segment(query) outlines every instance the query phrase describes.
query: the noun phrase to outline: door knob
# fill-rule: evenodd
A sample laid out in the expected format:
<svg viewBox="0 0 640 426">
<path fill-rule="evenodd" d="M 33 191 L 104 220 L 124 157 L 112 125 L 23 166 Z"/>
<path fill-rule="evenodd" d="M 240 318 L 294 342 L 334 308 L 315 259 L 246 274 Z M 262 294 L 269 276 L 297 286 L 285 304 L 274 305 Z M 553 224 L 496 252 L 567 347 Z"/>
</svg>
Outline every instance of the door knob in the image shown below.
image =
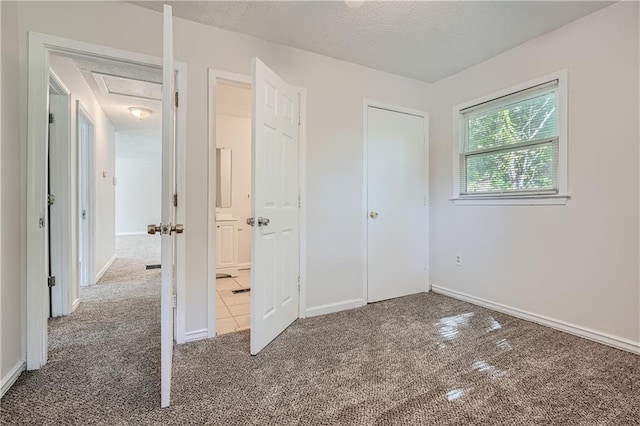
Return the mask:
<svg viewBox="0 0 640 426">
<path fill-rule="evenodd" d="M 266 218 L 259 217 L 257 221 L 258 222 L 258 226 L 266 226 L 270 223 L 270 219 Z"/>
<path fill-rule="evenodd" d="M 253 217 L 251 217 L 246 219 L 246 224 L 253 227 L 255 224 L 255 218 Z"/>
<path fill-rule="evenodd" d="M 184 225 L 180 224 L 175 224 L 177 225 L 172 225 L 171 228 L 170 233 L 173 232 L 174 232 L 177 234 L 182 234 L 184 231 Z"/>
<path fill-rule="evenodd" d="M 371 211 L 369 215 L 372 219 L 374 219 L 378 217 L 378 213 L 374 211 Z"/>
<path fill-rule="evenodd" d="M 150 224 L 149 226 L 148 224 L 147 230 L 148 234 L 155 234 L 161 231 L 161 227 L 154 224 Z"/>
</svg>

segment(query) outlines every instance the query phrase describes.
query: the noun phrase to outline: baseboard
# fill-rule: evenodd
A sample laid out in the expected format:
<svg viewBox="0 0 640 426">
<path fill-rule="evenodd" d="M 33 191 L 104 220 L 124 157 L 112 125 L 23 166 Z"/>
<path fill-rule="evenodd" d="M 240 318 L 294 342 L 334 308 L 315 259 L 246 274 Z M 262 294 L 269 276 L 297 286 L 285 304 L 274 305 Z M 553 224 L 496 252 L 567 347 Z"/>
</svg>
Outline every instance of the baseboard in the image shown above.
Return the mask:
<svg viewBox="0 0 640 426">
<path fill-rule="evenodd" d="M 0 395 L 1 399 L 5 394 L 17 380 L 22 372 L 26 370 L 26 361 L 20 360 L 9 372 L 4 378 L 3 376 L 1 380 Z"/>
<path fill-rule="evenodd" d="M 248 263 L 239 263 L 238 265 L 238 269 L 241 270 L 246 270 L 251 268 L 251 264 L 250 262 Z"/>
<path fill-rule="evenodd" d="M 142 231 L 138 232 L 128 232 L 116 233 L 116 236 L 131 236 L 142 235 L 146 235 L 149 233 Z"/>
<path fill-rule="evenodd" d="M 80 299 L 78 298 L 73 301 L 71 309 L 71 312 L 74 312 L 77 308 L 80 302 Z"/>
<path fill-rule="evenodd" d="M 96 276 L 95 283 L 97 283 L 102 277 L 113 263 L 114 263 L 116 259 L 116 255 L 114 254 L 113 256 L 98 273 Z"/>
<path fill-rule="evenodd" d="M 636 342 L 569 323 L 533 313 L 490 301 L 460 292 L 435 285 L 431 286 L 433 292 L 437 293 L 496 311 L 539 324 L 561 331 L 581 337 L 619 349 L 625 350 L 633 353 L 640 354 L 640 342 Z"/>
<path fill-rule="evenodd" d="M 333 313 L 345 310 L 357 308 L 363 306 L 363 299 L 353 299 L 350 300 L 333 303 L 318 306 L 309 308 L 306 309 L 306 317 L 311 317 Z"/>
<path fill-rule="evenodd" d="M 197 330 L 185 333 L 185 343 L 200 340 L 205 339 L 209 337 L 209 334 L 207 329 L 200 329 L 202 330 Z"/>
</svg>

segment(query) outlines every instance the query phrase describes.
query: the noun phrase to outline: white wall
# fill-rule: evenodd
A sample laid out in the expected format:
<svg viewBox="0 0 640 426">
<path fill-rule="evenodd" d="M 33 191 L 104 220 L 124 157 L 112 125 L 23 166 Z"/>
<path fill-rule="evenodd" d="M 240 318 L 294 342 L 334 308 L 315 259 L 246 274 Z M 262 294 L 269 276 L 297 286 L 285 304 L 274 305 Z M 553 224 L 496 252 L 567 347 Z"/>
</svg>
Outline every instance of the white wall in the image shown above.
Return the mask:
<svg viewBox="0 0 640 426">
<path fill-rule="evenodd" d="M 147 224 L 160 223 L 161 201 L 162 155 L 161 138 L 157 136 L 144 136 L 123 132 L 116 132 L 116 175 L 117 179 L 116 194 L 116 234 L 120 235 L 135 234 L 147 234 Z"/>
<path fill-rule="evenodd" d="M 218 148 L 232 148 L 232 194 L 231 207 L 216 209 L 224 214 L 228 213 L 238 220 L 238 261 L 242 268 L 251 264 L 251 228 L 246 224 L 245 219 L 251 216 L 251 123 L 251 119 L 227 115 L 217 114 L 216 119 L 216 142 Z"/>
<path fill-rule="evenodd" d="M 115 190 L 112 179 L 115 172 L 115 131 L 88 85 L 72 60 L 66 57 L 51 55 L 50 61 L 51 67 L 71 93 L 71 139 L 74 147 L 73 152 L 77 152 L 76 120 L 77 116 L 76 100 L 79 100 L 95 124 L 94 164 L 94 182 L 95 216 L 94 269 L 93 273 L 95 278 L 109 264 L 115 254 Z M 77 245 L 73 244 L 72 253 L 73 257 L 77 260 Z M 73 194 L 73 206 L 74 212 L 77 205 L 77 194 Z M 73 183 L 77 179 L 75 172 L 72 176 Z M 71 288 L 78 289 L 76 283 Z M 73 227 L 77 226 L 74 220 Z"/>
<path fill-rule="evenodd" d="M 26 273 L 24 266 L 25 253 L 23 208 L 26 194 L 20 190 L 26 188 L 21 168 L 26 154 L 22 127 L 18 125 L 22 119 L 20 111 L 27 104 L 20 96 L 18 58 L 19 54 L 18 37 L 17 3 L 0 2 L 2 35 L 1 40 L 2 117 L 1 140 L 1 199 L 0 206 L 2 218 L 1 260 L 0 291 L 0 375 L 2 388 L 12 377 L 13 373 L 20 370 L 24 364 L 25 350 L 26 312 L 24 308 L 26 291 L 25 283 Z"/>
<path fill-rule="evenodd" d="M 432 284 L 634 342 L 640 344 L 639 243 L 639 106 L 639 54 L 638 3 L 620 2 L 433 85 L 431 125 L 431 223 L 431 276 Z M 456 105 L 564 68 L 569 71 L 568 163 L 568 182 L 571 199 L 566 206 L 454 206 L 449 199 L 452 193 L 452 109 Z M 463 267 L 454 267 L 454 256 L 457 252 L 463 256 Z"/>
<path fill-rule="evenodd" d="M 427 84 L 242 35 L 179 19 L 174 19 L 175 58 L 188 64 L 186 175 L 186 265 L 186 332 L 206 329 L 207 283 L 207 67 L 250 75 L 252 57 L 258 56 L 290 83 L 308 89 L 308 221 L 310 225 L 307 239 L 308 273 L 307 308 L 362 298 L 362 224 L 366 214 L 361 209 L 362 185 L 362 101 L 365 97 L 428 111 L 430 90 Z M 19 38 L 21 83 L 21 98 L 26 99 L 26 65 L 27 32 L 31 30 L 54 35 L 157 56 L 161 55 L 162 14 L 119 2 L 39 3 L 21 1 L 18 5 Z M 141 38 L 140 24 L 146 24 Z M 26 117 L 24 105 L 20 113 Z"/>
</svg>

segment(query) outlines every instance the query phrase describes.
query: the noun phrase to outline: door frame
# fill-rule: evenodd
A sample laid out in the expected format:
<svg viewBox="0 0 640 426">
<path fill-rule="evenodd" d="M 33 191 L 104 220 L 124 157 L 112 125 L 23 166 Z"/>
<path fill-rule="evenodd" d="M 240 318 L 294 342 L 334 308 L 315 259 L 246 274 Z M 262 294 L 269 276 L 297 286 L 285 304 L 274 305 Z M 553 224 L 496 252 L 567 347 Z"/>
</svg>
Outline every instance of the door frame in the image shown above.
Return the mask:
<svg viewBox="0 0 640 426">
<path fill-rule="evenodd" d="M 82 287 L 82 270 L 78 267 L 83 263 L 87 271 L 87 282 L 84 286 L 89 286 L 96 283 L 95 267 L 94 263 L 95 245 L 95 218 L 96 214 L 95 209 L 95 149 L 96 131 L 95 120 L 89 113 L 83 105 L 80 100 L 76 100 L 76 139 L 74 142 L 76 145 L 76 192 L 77 208 L 75 214 L 77 225 L 77 234 L 78 259 L 76 260 L 75 267 L 78 271 L 78 288 Z M 85 237 L 87 241 L 87 247 L 83 247 L 89 252 L 83 253 L 80 251 L 82 235 L 80 231 L 82 228 L 82 221 L 78 214 L 80 209 L 80 203 L 82 192 L 81 178 L 83 174 L 82 158 L 81 153 L 86 151 L 86 159 L 88 163 L 86 166 L 87 180 L 85 186 L 87 193 L 88 214 L 87 221 L 88 235 Z M 81 119 L 91 126 L 91 132 L 85 148 L 81 147 L 80 135 Z M 85 261 L 80 263 L 80 258 Z"/>
<path fill-rule="evenodd" d="M 49 145 L 49 162 L 57 165 L 57 173 L 49 171 L 49 189 L 56 198 L 54 208 L 70 203 L 71 194 L 62 190 L 64 183 L 70 181 L 72 152 L 70 148 L 71 128 L 71 95 L 69 90 L 55 73 L 50 69 L 50 92 L 62 98 L 60 104 L 50 103 L 50 111 L 55 117 L 56 149 L 53 153 Z M 49 241 L 49 258 L 52 273 L 56 278 L 56 285 L 52 288 L 51 295 L 52 317 L 67 315 L 75 309 L 68 282 L 73 276 L 73 260 L 70 234 L 72 226 L 71 216 L 58 214 L 55 221 L 49 216 L 50 236 L 57 236 Z M 55 243 L 57 250 L 50 250 Z M 55 180 L 55 187 L 51 186 Z"/>
<path fill-rule="evenodd" d="M 48 114 L 50 69 L 49 54 L 69 54 L 89 56 L 100 59 L 108 59 L 138 65 L 162 68 L 162 58 L 29 31 L 28 40 L 27 142 L 26 181 L 26 311 L 27 325 L 23 337 L 26 342 L 26 361 L 28 370 L 38 369 L 46 364 L 48 352 L 47 332 L 48 304 L 48 289 L 46 282 L 48 272 L 46 254 L 46 235 L 48 228 L 46 221 L 47 168 L 46 164 L 47 156 Z M 187 68 L 186 63 L 176 61 L 176 89 L 180 94 L 181 103 L 176 117 L 177 135 L 177 176 L 180 201 L 177 210 L 177 220 L 185 225 L 185 180 L 184 153 L 186 137 L 186 122 Z M 177 341 L 185 332 L 185 304 L 184 297 L 185 275 L 185 243 L 182 237 L 177 244 L 178 271 L 177 276 Z M 68 203 L 60 203 L 60 209 L 69 215 L 77 213 L 72 211 L 73 200 Z M 74 182 L 68 181 L 63 184 L 71 194 L 70 199 L 76 196 Z M 77 230 L 73 229 L 69 236 L 73 248 L 77 250 Z M 76 262 L 75 275 L 79 273 Z M 78 158 L 72 158 L 75 166 Z"/>
<path fill-rule="evenodd" d="M 207 326 L 206 335 L 196 336 L 192 340 L 215 337 L 217 335 L 216 312 L 216 186 L 216 90 L 218 79 L 244 85 L 252 86 L 252 76 L 210 68 L 208 72 L 208 211 L 207 260 Z M 306 162 L 307 148 L 307 122 L 306 105 L 307 93 L 305 88 L 294 86 L 299 95 L 300 109 L 299 144 L 298 166 L 299 170 L 299 195 L 300 199 L 299 216 L 299 236 L 300 278 L 298 318 L 306 318 L 307 266 L 306 254 L 307 250 L 307 166 Z M 242 221 L 247 218 L 237 218 Z"/>
<path fill-rule="evenodd" d="M 429 112 L 418 110 L 395 105 L 388 103 L 365 98 L 363 101 L 363 175 L 362 198 L 362 214 L 363 220 L 362 224 L 363 236 L 362 254 L 364 262 L 363 263 L 362 301 L 363 306 L 368 304 L 368 213 L 368 108 L 371 107 L 404 114 L 420 117 L 423 119 L 425 157 L 424 160 L 424 195 L 425 203 L 424 220 L 425 232 L 424 236 L 425 250 L 425 270 L 424 274 L 425 286 L 425 292 L 431 291 L 431 283 L 429 277 L 430 272 L 429 255 Z"/>
</svg>

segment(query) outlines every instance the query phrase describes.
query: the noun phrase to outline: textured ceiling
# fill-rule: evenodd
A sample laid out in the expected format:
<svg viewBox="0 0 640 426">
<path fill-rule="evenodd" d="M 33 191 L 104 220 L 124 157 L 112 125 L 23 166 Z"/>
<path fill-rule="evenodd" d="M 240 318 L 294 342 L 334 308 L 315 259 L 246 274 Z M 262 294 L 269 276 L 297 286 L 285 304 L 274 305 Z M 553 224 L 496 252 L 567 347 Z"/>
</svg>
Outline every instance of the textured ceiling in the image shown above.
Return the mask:
<svg viewBox="0 0 640 426">
<path fill-rule="evenodd" d="M 84 57 L 73 57 L 74 63 L 91 89 L 105 113 L 117 132 L 125 132 L 139 135 L 152 136 L 161 136 L 161 125 L 162 109 L 161 101 L 121 95 L 107 94 L 97 84 L 93 73 L 98 73 L 128 78 L 134 80 L 132 84 L 136 84 L 135 80 L 158 83 L 162 84 L 162 69 L 141 66 L 114 61 Z M 140 107 L 149 109 L 153 112 L 147 119 L 140 120 L 133 116 L 129 110 L 130 107 Z"/>
<path fill-rule="evenodd" d="M 427 82 L 434 82 L 488 59 L 515 46 L 559 27 L 610 4 L 612 2 L 578 1 L 500 1 L 492 2 L 470 1 L 389 2 L 367 1 L 359 8 L 351 8 L 341 1 L 268 1 L 264 2 L 228 1 L 141 1 L 131 3 L 161 12 L 163 3 L 172 4 L 174 16 L 254 36 L 271 41 Z"/>
</svg>

